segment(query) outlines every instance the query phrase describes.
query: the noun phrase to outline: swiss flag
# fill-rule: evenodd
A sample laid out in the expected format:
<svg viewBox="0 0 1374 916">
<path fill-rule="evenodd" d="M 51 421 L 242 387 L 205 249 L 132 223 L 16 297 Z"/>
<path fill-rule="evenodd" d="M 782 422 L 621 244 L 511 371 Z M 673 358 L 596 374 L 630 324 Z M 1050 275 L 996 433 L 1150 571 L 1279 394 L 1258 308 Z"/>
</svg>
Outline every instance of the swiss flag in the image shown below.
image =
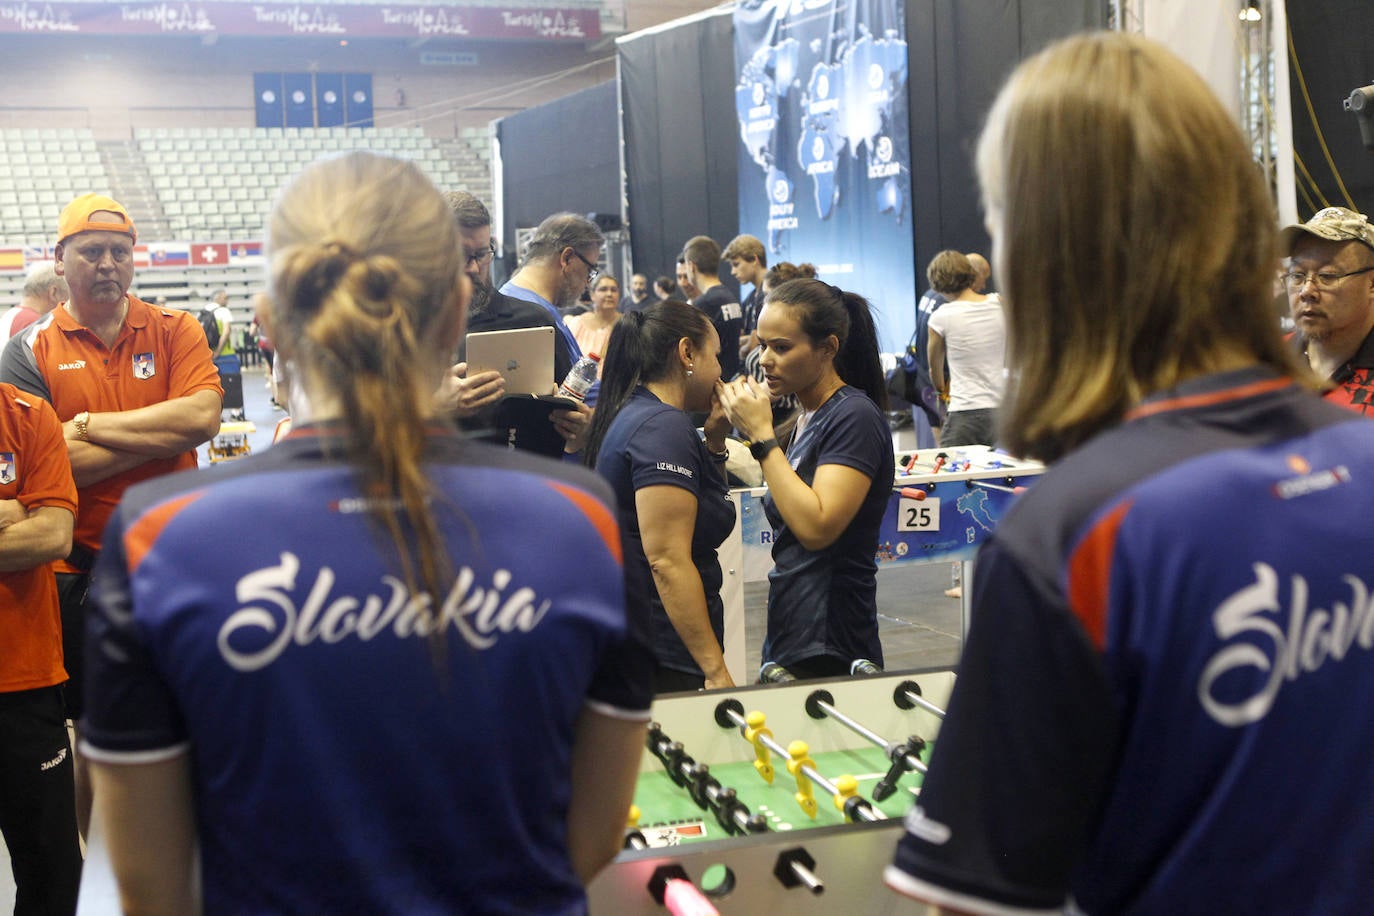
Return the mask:
<svg viewBox="0 0 1374 916">
<path fill-rule="evenodd" d="M 191 246 L 191 265 L 196 266 L 226 266 L 229 262 L 229 245 L 224 243 L 196 243 Z"/>
</svg>

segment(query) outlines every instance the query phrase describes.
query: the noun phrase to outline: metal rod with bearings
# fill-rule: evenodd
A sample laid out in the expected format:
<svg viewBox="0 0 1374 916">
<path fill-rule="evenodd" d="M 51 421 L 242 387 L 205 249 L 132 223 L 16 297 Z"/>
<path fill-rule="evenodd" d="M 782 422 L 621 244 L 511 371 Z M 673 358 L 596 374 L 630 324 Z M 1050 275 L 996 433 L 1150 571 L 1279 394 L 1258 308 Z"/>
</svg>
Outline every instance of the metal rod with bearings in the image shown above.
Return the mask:
<svg viewBox="0 0 1374 916">
<path fill-rule="evenodd" d="M 968 489 L 972 489 L 976 487 L 1015 494 L 1019 494 L 1024 492 L 1025 488 L 1008 485 L 996 484 L 986 480 L 978 479 L 969 479 L 966 484 Z M 1011 478 L 1006 478 L 1008 484 L 1011 484 Z"/>
<path fill-rule="evenodd" d="M 834 698 L 827 690 L 816 690 L 807 697 L 805 707 L 808 715 L 816 719 L 831 717 L 845 727 L 882 749 L 891 759 L 894 752 L 906 746 L 902 743 L 889 741 L 838 710 L 834 705 Z M 927 769 L 924 763 L 917 757 L 907 753 L 903 758 L 909 770 L 924 774 Z"/>
<path fill-rule="evenodd" d="M 833 695 L 827 690 L 819 689 L 814 691 L 807 697 L 805 708 L 808 715 L 815 719 L 833 718 L 842 725 L 881 748 L 891 763 L 886 773 L 874 786 L 872 794 L 875 801 L 883 801 L 895 794 L 898 782 L 904 774 L 911 772 L 925 773 L 927 769 L 918 756 L 928 747 L 926 741 L 919 736 L 911 735 L 903 743 L 889 741 L 841 712 L 835 707 Z"/>
</svg>

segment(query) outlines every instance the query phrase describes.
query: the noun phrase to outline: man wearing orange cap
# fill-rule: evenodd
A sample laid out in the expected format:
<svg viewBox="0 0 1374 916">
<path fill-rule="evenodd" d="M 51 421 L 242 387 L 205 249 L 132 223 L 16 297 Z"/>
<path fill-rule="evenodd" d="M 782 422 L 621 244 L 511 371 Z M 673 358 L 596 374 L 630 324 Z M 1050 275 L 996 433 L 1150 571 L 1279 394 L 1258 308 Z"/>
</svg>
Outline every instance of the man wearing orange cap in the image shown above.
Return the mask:
<svg viewBox="0 0 1374 916">
<path fill-rule="evenodd" d="M 82 710 L 82 631 L 87 583 L 107 520 L 125 489 L 138 481 L 197 466 L 195 449 L 218 433 L 223 392 L 200 323 L 186 311 L 155 307 L 127 293 L 132 281 L 136 228 L 124 207 L 108 197 L 87 193 L 70 202 L 59 217 L 55 265 L 70 287 L 70 299 L 12 339 L 0 359 L 0 380 L 50 401 L 60 419 L 78 492 L 78 510 L 71 554 L 55 565 L 63 622 L 64 661 L 70 676 L 66 690 L 68 716 L 77 721 Z M 84 831 L 90 805 L 81 762 L 77 763 L 78 819 Z"/>
</svg>

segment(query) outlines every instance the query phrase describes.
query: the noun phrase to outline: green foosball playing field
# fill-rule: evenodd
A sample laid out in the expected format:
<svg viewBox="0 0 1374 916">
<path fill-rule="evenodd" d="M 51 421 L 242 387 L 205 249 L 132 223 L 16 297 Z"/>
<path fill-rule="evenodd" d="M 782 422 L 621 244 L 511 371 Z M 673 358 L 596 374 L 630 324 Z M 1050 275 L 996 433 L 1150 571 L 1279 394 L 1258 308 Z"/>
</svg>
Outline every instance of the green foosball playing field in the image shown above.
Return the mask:
<svg viewBox="0 0 1374 916">
<path fill-rule="evenodd" d="M 772 754 L 774 774 L 771 785 L 758 774 L 752 761 L 725 763 L 711 766 L 708 773 L 724 787 L 736 789 L 739 799 L 753 814 L 762 816 L 768 830 L 778 832 L 846 823 L 846 816 L 836 806 L 832 795 L 802 776 L 816 801 L 816 817 L 808 817 L 795 797 L 798 790 L 797 778 L 787 770 L 787 761 Z M 657 771 L 642 773 L 637 784 L 634 803 L 639 812 L 638 828 L 651 848 L 720 839 L 730 835 L 711 812 L 698 806 L 687 787 L 676 784 L 662 767 Z M 833 783 L 845 774 L 856 778 L 858 794 L 872 803 L 874 809 L 892 819 L 904 816 L 914 800 L 923 775 L 919 772 L 904 772 L 896 782 L 897 791 L 881 802 L 874 800 L 874 788 L 893 765 L 880 747 L 873 747 L 812 753 L 815 769 Z M 931 743 L 919 754 L 923 765 L 929 758 Z"/>
</svg>

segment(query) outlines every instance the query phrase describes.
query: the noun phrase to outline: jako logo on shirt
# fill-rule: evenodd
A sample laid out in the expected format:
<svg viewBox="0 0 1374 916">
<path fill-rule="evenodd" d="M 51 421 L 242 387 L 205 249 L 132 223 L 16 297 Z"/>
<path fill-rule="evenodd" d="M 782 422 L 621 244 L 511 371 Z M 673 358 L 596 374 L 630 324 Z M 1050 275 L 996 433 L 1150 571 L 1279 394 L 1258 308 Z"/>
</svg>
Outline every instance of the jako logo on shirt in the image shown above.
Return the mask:
<svg viewBox="0 0 1374 916">
<path fill-rule="evenodd" d="M 59 363 L 58 368 L 60 371 L 85 369 L 86 361 L 82 360 L 78 360 L 70 363 Z"/>
<path fill-rule="evenodd" d="M 1285 681 L 1296 681 L 1301 675 L 1318 672 L 1328 662 L 1340 662 L 1355 645 L 1366 652 L 1374 647 L 1374 605 L 1368 585 L 1349 573 L 1340 578 L 1350 590 L 1349 604 L 1336 600 L 1329 609 L 1308 608 L 1309 585 L 1303 576 L 1291 576 L 1287 625 L 1266 615 L 1280 613 L 1277 572 L 1265 563 L 1255 563 L 1256 583 L 1242 588 L 1225 600 L 1212 615 L 1215 632 L 1222 641 L 1237 640 L 1219 650 L 1205 666 L 1198 685 L 1198 698 L 1209 715 L 1221 725 L 1241 726 L 1261 720 L 1269 711 Z M 1268 673 L 1263 685 L 1252 696 L 1235 702 L 1221 702 L 1214 694 L 1214 685 L 1227 674 L 1246 670 Z"/>
<path fill-rule="evenodd" d="M 293 643 L 302 647 L 318 641 L 331 645 L 351 636 L 368 642 L 389 629 L 395 638 L 429 637 L 435 628 L 428 595 L 411 596 L 405 584 L 390 575 L 380 579 L 388 594 L 357 597 L 350 595 L 331 596 L 336 576 L 330 567 L 321 567 L 299 609 L 294 596 L 300 561 L 293 553 L 282 552 L 280 564 L 245 574 L 236 584 L 236 598 L 241 606 L 221 626 L 216 644 L 228 665 L 239 671 L 255 671 L 272 663 Z M 531 588 L 518 588 L 504 596 L 513 576 L 506 569 L 495 570 L 489 587 L 477 587 L 472 569 L 460 568 L 437 616 L 438 627 L 452 626 L 470 646 L 479 651 L 492 647 L 503 633 L 532 631 L 542 620 L 552 603 L 539 600 Z"/>
</svg>

